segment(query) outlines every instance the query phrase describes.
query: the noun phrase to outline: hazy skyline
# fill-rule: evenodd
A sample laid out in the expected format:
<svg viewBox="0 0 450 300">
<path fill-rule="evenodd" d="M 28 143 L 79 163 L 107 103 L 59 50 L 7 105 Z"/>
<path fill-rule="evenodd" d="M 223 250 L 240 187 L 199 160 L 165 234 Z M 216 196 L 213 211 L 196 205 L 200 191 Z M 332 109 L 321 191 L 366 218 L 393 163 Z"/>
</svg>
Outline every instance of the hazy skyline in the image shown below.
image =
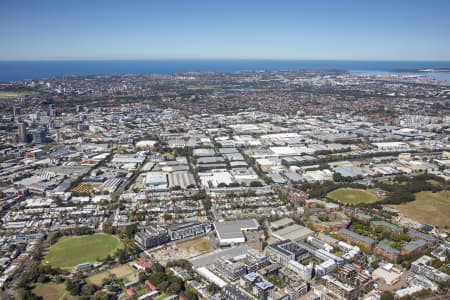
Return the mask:
<svg viewBox="0 0 450 300">
<path fill-rule="evenodd" d="M 0 4 L 0 60 L 123 59 L 313 59 L 336 60 L 450 60 L 450 19 L 447 15 L 450 10 L 450 1 L 441 0 L 355 1 L 235 1 L 122 1 L 64 1 L 46 0 L 42 1 L 2 0 Z"/>
</svg>

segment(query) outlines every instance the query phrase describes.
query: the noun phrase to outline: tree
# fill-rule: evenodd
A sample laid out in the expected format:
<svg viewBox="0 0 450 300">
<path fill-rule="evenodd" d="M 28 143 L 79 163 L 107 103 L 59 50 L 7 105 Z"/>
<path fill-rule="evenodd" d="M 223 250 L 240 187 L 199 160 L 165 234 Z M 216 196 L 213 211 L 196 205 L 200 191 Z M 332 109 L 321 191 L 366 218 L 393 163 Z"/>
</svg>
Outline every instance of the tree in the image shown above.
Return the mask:
<svg viewBox="0 0 450 300">
<path fill-rule="evenodd" d="M 40 274 L 37 279 L 38 282 L 40 283 L 44 283 L 48 281 L 48 279 L 47 275 L 43 274 Z"/>
<path fill-rule="evenodd" d="M 168 281 L 164 281 L 160 283 L 156 286 L 157 289 L 162 291 L 166 291 L 167 287 L 168 289 L 169 283 Z"/>
<path fill-rule="evenodd" d="M 8 251 L 12 252 L 13 251 L 17 248 L 17 245 L 15 244 L 10 244 L 8 248 Z"/>
<path fill-rule="evenodd" d="M 165 269 L 164 268 L 160 263 L 156 262 L 155 262 L 152 264 L 151 271 L 154 273 L 164 272 Z"/>
<path fill-rule="evenodd" d="M 41 300 L 44 298 L 36 295 L 31 291 L 27 289 L 19 289 L 16 294 L 16 299 L 27 300 Z"/>
<path fill-rule="evenodd" d="M 67 279 L 66 282 L 66 290 L 73 296 L 79 295 L 81 290 L 78 281 L 73 280 L 69 279 Z"/>
<path fill-rule="evenodd" d="M 147 278 L 147 276 L 145 272 L 139 272 L 138 274 L 138 278 L 140 282 L 144 282 Z"/>
<path fill-rule="evenodd" d="M 377 269 L 379 266 L 379 261 L 375 260 L 369 265 L 374 269 Z"/>
<path fill-rule="evenodd" d="M 49 241 L 50 245 L 51 245 L 55 244 L 58 240 L 60 236 L 60 233 L 58 232 L 53 232 L 48 235 L 47 240 Z"/>
<path fill-rule="evenodd" d="M 133 238 L 137 231 L 138 231 L 137 224 L 135 223 L 133 224 L 129 224 L 131 225 L 126 226 L 123 232 L 127 238 Z"/>
<path fill-rule="evenodd" d="M 163 282 L 167 281 L 167 275 L 165 273 L 161 272 L 157 272 L 150 275 L 150 280 L 153 284 L 157 286 L 158 285 Z"/>
<path fill-rule="evenodd" d="M 394 300 L 394 296 L 393 296 L 392 292 L 386 291 L 382 293 L 380 300 Z"/>
<path fill-rule="evenodd" d="M 115 257 L 118 259 L 119 263 L 123 264 L 127 262 L 128 260 L 128 254 L 126 250 L 124 249 L 117 249 L 115 253 Z"/>
<path fill-rule="evenodd" d="M 94 300 L 109 300 L 110 298 L 110 297 L 106 292 L 99 290 L 94 293 Z"/>
<path fill-rule="evenodd" d="M 170 267 L 177 266 L 189 271 L 192 271 L 192 263 L 185 259 L 177 259 L 179 260 L 170 261 L 165 265 L 170 268 Z"/>
<path fill-rule="evenodd" d="M 167 287 L 168 288 L 164 291 L 170 294 L 175 294 L 179 293 L 183 285 L 178 282 L 173 282 Z"/>
<path fill-rule="evenodd" d="M 401 264 L 403 268 L 408 269 L 411 267 L 411 262 L 408 260 L 403 260 Z"/>
<path fill-rule="evenodd" d="M 208 293 L 213 294 L 217 293 L 220 289 L 220 287 L 213 283 L 210 283 L 207 287 L 207 289 Z"/>
<path fill-rule="evenodd" d="M 352 177 L 350 176 L 344 176 L 340 173 L 339 172 L 335 172 L 333 175 L 333 180 L 336 182 L 350 182 L 352 181 Z"/>
<path fill-rule="evenodd" d="M 89 284 L 86 284 L 82 287 L 81 292 L 83 295 L 87 295 L 89 296 L 94 294 L 96 290 L 97 289 L 95 285 L 91 284 L 87 283 Z"/>
<path fill-rule="evenodd" d="M 446 282 L 440 282 L 439 285 L 438 284 L 440 290 L 443 291 L 447 291 L 450 285 L 448 281 Z"/>
<path fill-rule="evenodd" d="M 261 187 L 264 185 L 259 181 L 251 181 L 250 183 L 250 187 Z"/>
<path fill-rule="evenodd" d="M 184 296 L 190 300 L 198 300 L 198 296 L 194 293 L 191 291 L 187 289 L 188 290 L 186 290 L 183 292 Z"/>
<path fill-rule="evenodd" d="M 441 260 L 437 259 L 433 262 L 432 266 L 437 269 L 439 269 L 443 264 L 443 262 Z"/>
</svg>

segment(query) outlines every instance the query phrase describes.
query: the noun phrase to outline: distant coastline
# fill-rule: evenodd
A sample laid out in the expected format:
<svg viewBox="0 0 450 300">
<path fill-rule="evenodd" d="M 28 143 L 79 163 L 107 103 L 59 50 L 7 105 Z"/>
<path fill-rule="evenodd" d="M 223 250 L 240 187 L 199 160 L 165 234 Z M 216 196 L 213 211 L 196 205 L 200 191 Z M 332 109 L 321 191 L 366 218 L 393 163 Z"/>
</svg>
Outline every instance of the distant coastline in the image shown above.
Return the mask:
<svg viewBox="0 0 450 300">
<path fill-rule="evenodd" d="M 425 69 L 395 69 L 391 70 L 392 72 L 401 73 L 450 73 L 450 68 L 427 68 Z"/>
<path fill-rule="evenodd" d="M 211 71 L 227 73 L 241 71 L 280 70 L 340 70 L 352 72 L 387 73 L 415 73 L 430 76 L 435 76 L 450 83 L 450 61 L 375 61 L 313 60 L 84 60 L 74 61 L 0 61 L 0 82 L 5 82 L 23 80 L 35 80 L 45 78 L 71 76 L 109 75 L 124 74 L 171 74 L 194 71 Z M 434 70 L 427 72 L 423 70 Z"/>
</svg>

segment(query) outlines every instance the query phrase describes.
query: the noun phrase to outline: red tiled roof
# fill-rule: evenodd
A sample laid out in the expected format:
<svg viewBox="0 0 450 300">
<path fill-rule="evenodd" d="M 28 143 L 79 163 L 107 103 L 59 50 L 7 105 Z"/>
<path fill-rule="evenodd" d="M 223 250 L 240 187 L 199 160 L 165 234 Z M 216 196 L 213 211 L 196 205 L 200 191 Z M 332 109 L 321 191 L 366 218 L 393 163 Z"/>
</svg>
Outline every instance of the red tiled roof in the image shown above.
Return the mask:
<svg viewBox="0 0 450 300">
<path fill-rule="evenodd" d="M 144 284 L 151 290 L 154 291 L 156 290 L 156 288 L 149 280 L 145 280 Z"/>
<path fill-rule="evenodd" d="M 144 268 L 151 269 L 152 265 L 152 263 L 148 261 L 143 258 L 139 258 L 139 259 L 135 261 L 135 264 L 139 266 Z"/>
<path fill-rule="evenodd" d="M 131 289 L 127 289 L 127 295 L 131 297 L 135 295 L 136 293 L 134 290 L 130 288 Z"/>
</svg>

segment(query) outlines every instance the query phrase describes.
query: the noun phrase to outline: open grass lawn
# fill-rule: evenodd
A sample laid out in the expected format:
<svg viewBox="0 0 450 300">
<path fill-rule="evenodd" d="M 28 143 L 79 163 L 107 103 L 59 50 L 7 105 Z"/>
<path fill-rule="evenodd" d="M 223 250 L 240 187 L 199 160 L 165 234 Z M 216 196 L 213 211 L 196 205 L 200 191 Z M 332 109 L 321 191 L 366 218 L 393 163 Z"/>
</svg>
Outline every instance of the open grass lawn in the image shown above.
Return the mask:
<svg viewBox="0 0 450 300">
<path fill-rule="evenodd" d="M 10 99 L 22 97 L 23 97 L 34 94 L 31 92 L 23 92 L 5 91 L 0 91 L 0 100 L 5 99 Z"/>
<path fill-rule="evenodd" d="M 334 200 L 344 204 L 356 205 L 360 204 L 371 203 L 381 200 L 374 192 L 370 190 L 366 190 L 349 188 L 341 188 L 331 192 L 327 194 L 327 197 Z"/>
<path fill-rule="evenodd" d="M 212 90 L 217 88 L 217 86 L 211 85 L 205 85 L 199 86 L 191 85 L 187 87 L 189 91 L 190 90 Z"/>
<path fill-rule="evenodd" d="M 109 270 L 99 273 L 98 273 L 87 278 L 87 281 L 94 284 L 98 285 L 102 285 L 101 284 L 103 280 L 104 279 L 108 278 L 110 274 L 114 274 L 117 278 L 121 279 L 125 279 L 125 282 L 127 282 L 135 280 L 138 278 L 138 272 L 131 267 L 127 264 L 125 264 L 113 268 Z"/>
<path fill-rule="evenodd" d="M 411 202 L 404 203 L 392 206 L 399 209 L 401 213 L 407 217 L 429 225 L 440 227 L 450 226 L 450 191 L 443 191 L 435 193 L 428 191 L 416 193 L 416 200 Z"/>
<path fill-rule="evenodd" d="M 440 187 L 442 184 L 440 182 L 433 179 L 430 179 L 425 181 L 433 185 L 434 186 Z"/>
<path fill-rule="evenodd" d="M 72 268 L 78 264 L 88 262 L 95 263 L 98 258 L 104 258 L 109 254 L 113 254 L 118 248 L 123 247 L 122 242 L 115 236 L 107 234 L 94 234 L 96 235 L 73 236 L 67 237 L 63 237 L 55 244 L 51 246 L 44 259 L 44 264 L 49 264 L 55 267 L 68 268 Z"/>
<path fill-rule="evenodd" d="M 176 244 L 176 247 L 180 249 L 187 250 L 194 248 L 198 253 L 199 252 L 203 253 L 204 252 L 208 252 L 212 250 L 212 246 L 209 237 L 205 236 L 206 237 L 202 237 L 182 242 Z"/>
<path fill-rule="evenodd" d="M 169 297 L 171 295 L 169 295 L 162 293 L 164 294 L 162 294 L 155 298 L 155 300 L 162 300 Z"/>
<path fill-rule="evenodd" d="M 44 284 L 38 283 L 33 290 L 34 293 L 39 296 L 46 300 L 55 300 L 66 299 L 68 300 L 75 299 L 75 297 L 71 296 L 69 292 L 66 291 L 64 283 L 48 283 Z"/>
</svg>

